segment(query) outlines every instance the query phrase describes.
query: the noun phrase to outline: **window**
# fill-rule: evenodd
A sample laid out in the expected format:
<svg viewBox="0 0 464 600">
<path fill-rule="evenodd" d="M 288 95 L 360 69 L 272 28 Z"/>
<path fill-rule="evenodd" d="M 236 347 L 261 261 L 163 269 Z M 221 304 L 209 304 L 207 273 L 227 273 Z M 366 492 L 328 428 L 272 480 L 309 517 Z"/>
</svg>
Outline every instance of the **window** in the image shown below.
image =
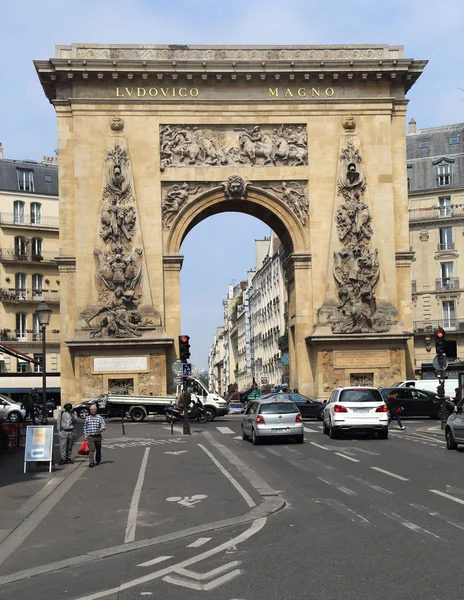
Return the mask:
<svg viewBox="0 0 464 600">
<path fill-rule="evenodd" d="M 43 354 L 38 354 L 34 353 L 33 356 L 34 359 L 40 362 L 40 364 L 33 364 L 33 368 L 34 372 L 39 373 L 41 373 L 43 370 Z"/>
<path fill-rule="evenodd" d="M 35 192 L 34 186 L 34 182 L 33 171 L 28 169 L 17 169 L 18 183 L 18 188 L 20 191 Z"/>
<path fill-rule="evenodd" d="M 33 274 L 32 277 L 32 298 L 35 300 L 41 300 L 43 297 L 43 275 L 41 274 Z"/>
<path fill-rule="evenodd" d="M 42 251 L 42 239 L 40 238 L 32 238 L 32 260 L 42 260 L 43 256 Z"/>
<path fill-rule="evenodd" d="M 450 329 L 455 327 L 455 321 L 456 317 L 455 310 L 455 304 L 454 300 L 452 301 L 445 301 L 442 303 L 443 321 L 443 325 L 444 329 Z"/>
<path fill-rule="evenodd" d="M 17 313 L 16 316 L 16 336 L 18 340 L 25 340 L 27 337 L 26 329 L 28 328 L 26 327 L 27 321 L 27 317 L 26 313 Z"/>
<path fill-rule="evenodd" d="M 448 217 L 452 216 L 451 196 L 446 196 L 448 197 L 439 197 L 439 217 Z"/>
<path fill-rule="evenodd" d="M 15 201 L 14 204 L 14 223 L 24 223 L 24 215 L 25 203 L 21 201 Z"/>
<path fill-rule="evenodd" d="M 27 259 L 27 251 L 28 241 L 25 237 L 18 236 L 14 238 L 14 253 L 16 259 Z"/>
<path fill-rule="evenodd" d="M 28 364 L 27 361 L 20 359 L 18 359 L 17 362 L 17 373 L 26 373 L 27 371 Z"/>
<path fill-rule="evenodd" d="M 454 264 L 451 260 L 450 262 L 443 262 L 440 264 L 441 276 L 443 280 L 447 279 L 451 279 L 454 275 L 453 276 L 454 268 Z"/>
<path fill-rule="evenodd" d="M 423 140 L 425 141 L 420 141 L 419 149 L 426 149 L 430 146 L 429 145 L 428 141 L 427 141 Z"/>
<path fill-rule="evenodd" d="M 40 340 L 42 339 L 41 334 L 41 329 L 37 313 L 33 313 L 33 340 Z"/>
<path fill-rule="evenodd" d="M 442 186 L 451 185 L 452 180 L 451 171 L 451 164 L 447 163 L 442 163 L 437 166 L 437 182 L 438 186 Z"/>
<path fill-rule="evenodd" d="M 452 145 L 460 144 L 459 143 L 459 136 L 454 136 L 456 137 L 451 137 L 449 140 L 449 144 Z"/>
<path fill-rule="evenodd" d="M 40 224 L 41 222 L 41 205 L 40 203 L 32 202 L 30 208 L 30 212 L 31 224 Z"/>
<path fill-rule="evenodd" d="M 26 288 L 27 282 L 27 277 L 25 273 L 17 273 L 15 276 L 15 285 L 16 295 L 18 299 L 25 300 L 27 292 Z"/>
<path fill-rule="evenodd" d="M 451 227 L 445 227 L 439 229 L 439 245 L 438 250 L 453 250 L 454 248 L 452 229 Z"/>
<path fill-rule="evenodd" d="M 52 183 L 52 176 L 50 175 L 45 175 L 44 177 L 44 181 L 47 183 Z"/>
</svg>

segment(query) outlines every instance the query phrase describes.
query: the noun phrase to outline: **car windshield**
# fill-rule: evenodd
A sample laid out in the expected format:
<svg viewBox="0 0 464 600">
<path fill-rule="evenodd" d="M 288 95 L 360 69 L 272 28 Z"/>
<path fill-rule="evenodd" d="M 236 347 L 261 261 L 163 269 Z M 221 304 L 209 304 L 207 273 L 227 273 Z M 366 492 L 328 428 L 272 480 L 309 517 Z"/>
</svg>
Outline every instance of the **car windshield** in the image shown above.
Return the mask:
<svg viewBox="0 0 464 600">
<path fill-rule="evenodd" d="M 231 403 L 228 405 L 232 408 L 243 408 L 243 404 L 239 403 Z"/>
<path fill-rule="evenodd" d="M 306 397 L 301 394 L 292 394 L 290 399 L 297 402 L 301 402 L 303 403 L 308 402 L 312 402 L 312 400 Z"/>
<path fill-rule="evenodd" d="M 292 402 L 275 402 L 267 404 L 261 404 L 260 414 L 279 414 L 294 413 L 298 413 L 299 411 L 295 404 Z"/>
<path fill-rule="evenodd" d="M 359 389 L 343 390 L 340 395 L 339 402 L 383 402 L 382 397 L 378 389 L 361 388 Z"/>
</svg>

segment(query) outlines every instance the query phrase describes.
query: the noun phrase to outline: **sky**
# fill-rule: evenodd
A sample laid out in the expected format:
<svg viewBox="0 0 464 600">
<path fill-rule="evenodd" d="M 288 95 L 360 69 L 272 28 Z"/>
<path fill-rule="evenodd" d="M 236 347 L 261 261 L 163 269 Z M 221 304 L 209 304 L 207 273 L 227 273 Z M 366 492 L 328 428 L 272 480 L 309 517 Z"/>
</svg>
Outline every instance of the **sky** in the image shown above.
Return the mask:
<svg viewBox="0 0 464 600">
<path fill-rule="evenodd" d="M 229 2 L 214 0 L 78 0 L 73 2 L 25 0 L 18 2 L 3 0 L 1 4 L 0 27 L 0 142 L 4 143 L 4 158 L 42 160 L 43 156 L 53 156 L 56 145 L 55 113 L 42 91 L 32 61 L 54 57 L 56 45 L 75 43 L 166 44 L 303 44 L 377 44 L 404 45 L 406 58 L 430 60 L 425 71 L 409 93 L 408 119 L 414 117 L 419 129 L 464 121 L 464 45 L 461 38 L 464 25 L 464 3 L 460 0 L 449 0 L 443 5 L 431 0 L 353 0 L 347 4 L 345 0 L 236 0 Z M 249 216 L 228 213 L 208 218 L 188 233 L 181 250 L 185 257 L 181 278 L 182 333 L 191 336 L 192 361 L 199 370 L 207 367 L 207 356 L 217 326 L 223 322 L 222 300 L 226 297 L 228 283 L 245 279 L 247 270 L 254 266 L 254 240 L 270 234 L 263 223 Z"/>
</svg>

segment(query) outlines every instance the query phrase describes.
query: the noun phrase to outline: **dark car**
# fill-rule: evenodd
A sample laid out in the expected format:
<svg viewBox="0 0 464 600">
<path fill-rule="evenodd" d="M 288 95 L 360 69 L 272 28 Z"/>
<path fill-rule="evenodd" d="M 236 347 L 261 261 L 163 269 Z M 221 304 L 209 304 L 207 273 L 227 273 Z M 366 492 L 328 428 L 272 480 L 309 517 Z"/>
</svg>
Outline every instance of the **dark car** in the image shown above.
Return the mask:
<svg viewBox="0 0 464 600">
<path fill-rule="evenodd" d="M 73 409 L 79 418 L 84 419 L 90 415 L 90 406 L 96 403 L 97 407 L 98 414 L 106 414 L 106 402 L 102 399 L 97 397 L 90 400 L 79 403 L 73 406 Z"/>
<path fill-rule="evenodd" d="M 280 393 L 275 393 L 263 395 L 261 399 L 265 399 L 267 400 L 272 398 L 276 401 L 283 400 L 287 400 L 293 402 L 298 408 L 303 418 L 312 418 L 322 420 L 322 411 L 326 405 L 324 403 L 315 401 L 299 393 L 295 393 L 279 392 Z"/>
<path fill-rule="evenodd" d="M 401 414 L 401 417 L 428 417 L 438 419 L 441 404 L 438 395 L 432 392 L 417 389 L 410 387 L 390 387 L 386 388 L 378 388 L 386 403 L 389 394 L 392 392 L 399 394 L 397 400 L 400 406 L 404 409 Z"/>
<path fill-rule="evenodd" d="M 53 417 L 53 413 L 56 408 L 55 402 L 51 401 L 52 400 L 47 400 L 46 402 L 46 406 L 47 416 L 52 417 Z M 41 400 L 35 404 L 34 405 L 34 413 L 36 418 L 40 417 L 42 416 L 43 408 L 43 404 Z"/>
</svg>

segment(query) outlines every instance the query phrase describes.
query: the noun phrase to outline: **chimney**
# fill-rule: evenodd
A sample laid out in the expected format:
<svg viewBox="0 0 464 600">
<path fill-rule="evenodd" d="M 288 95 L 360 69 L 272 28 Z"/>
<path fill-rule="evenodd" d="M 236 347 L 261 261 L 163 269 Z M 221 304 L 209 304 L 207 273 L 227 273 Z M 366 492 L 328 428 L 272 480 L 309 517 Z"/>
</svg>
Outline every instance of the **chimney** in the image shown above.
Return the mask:
<svg viewBox="0 0 464 600">
<path fill-rule="evenodd" d="M 3 158 L 3 146 L 1 142 L 0 143 L 0 160 L 4 159 Z"/>
<path fill-rule="evenodd" d="M 416 121 L 413 119 L 415 118 L 411 118 L 409 122 L 409 133 L 416 133 Z"/>
</svg>

